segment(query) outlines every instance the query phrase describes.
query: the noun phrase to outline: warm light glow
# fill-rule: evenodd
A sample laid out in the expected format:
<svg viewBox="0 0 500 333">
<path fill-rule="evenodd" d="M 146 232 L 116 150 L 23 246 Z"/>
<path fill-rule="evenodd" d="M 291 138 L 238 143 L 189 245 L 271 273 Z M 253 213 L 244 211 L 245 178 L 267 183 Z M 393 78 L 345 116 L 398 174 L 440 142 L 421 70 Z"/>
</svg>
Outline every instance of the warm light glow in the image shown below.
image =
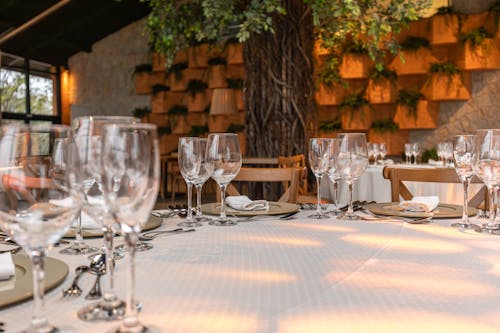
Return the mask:
<svg viewBox="0 0 500 333">
<path fill-rule="evenodd" d="M 391 249 L 403 251 L 431 253 L 437 254 L 438 253 L 457 253 L 466 251 L 467 247 L 459 243 L 455 242 L 414 237 L 404 237 L 395 239 L 394 236 L 375 235 L 351 234 L 343 237 L 341 239 L 347 242 L 378 248 L 382 246 L 389 245 Z"/>
<path fill-rule="evenodd" d="M 245 241 L 253 241 L 265 243 L 272 243 L 285 245 L 289 246 L 308 247 L 317 247 L 325 245 L 323 242 L 317 240 L 304 238 L 293 237 L 277 237 L 255 236 L 244 236 Z"/>
<path fill-rule="evenodd" d="M 293 227 L 314 230 L 332 232 L 338 233 L 342 233 L 355 232 L 359 230 L 357 229 L 352 227 L 337 225 L 322 225 L 306 223 L 287 223 L 287 227 Z"/>
<path fill-rule="evenodd" d="M 208 275 L 219 278 L 241 280 L 246 280 L 254 282 L 270 283 L 293 282 L 297 281 L 297 277 L 293 275 L 289 274 L 272 271 L 259 270 L 237 269 L 231 269 L 219 267 L 209 270 L 205 269 L 207 268 L 200 267 L 199 273 L 203 275 Z"/>
</svg>

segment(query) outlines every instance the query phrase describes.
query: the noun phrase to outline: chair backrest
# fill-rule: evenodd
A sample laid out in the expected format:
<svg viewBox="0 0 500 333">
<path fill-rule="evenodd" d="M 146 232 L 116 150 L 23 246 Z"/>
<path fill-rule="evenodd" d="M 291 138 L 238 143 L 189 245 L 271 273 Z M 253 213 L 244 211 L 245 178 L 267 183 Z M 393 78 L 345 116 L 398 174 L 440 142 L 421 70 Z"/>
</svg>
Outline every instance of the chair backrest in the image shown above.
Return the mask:
<svg viewBox="0 0 500 333">
<path fill-rule="evenodd" d="M 272 183 L 273 182 L 284 182 L 288 183 L 288 187 L 284 191 L 283 195 L 277 200 L 280 202 L 296 203 L 298 194 L 298 186 L 302 171 L 300 168 L 254 168 L 242 167 L 237 175 L 234 179 L 234 181 L 241 182 L 257 182 L 261 183 L 266 182 Z M 230 184 L 227 189 L 228 195 L 240 195 L 234 184 Z"/>
<path fill-rule="evenodd" d="M 278 167 L 283 168 L 303 168 L 301 180 L 300 178 L 298 193 L 301 194 L 305 194 L 308 192 L 307 175 L 307 170 L 305 157 L 303 154 L 301 154 L 290 156 L 278 156 Z M 286 190 L 286 186 L 284 183 L 285 188 Z"/>
<path fill-rule="evenodd" d="M 18 195 L 29 203 L 30 206 L 37 202 L 37 197 L 41 194 L 36 192 L 40 190 L 51 189 L 56 188 L 52 180 L 48 178 L 42 178 L 20 175 L 6 174 L 2 176 L 2 182 L 10 202 L 10 210 L 17 210 L 18 199 Z"/>
<path fill-rule="evenodd" d="M 391 181 L 391 196 L 393 202 L 399 202 L 400 195 L 405 200 L 411 200 L 413 195 L 404 184 L 403 181 L 423 182 L 442 183 L 462 183 L 456 172 L 453 168 L 408 168 L 386 167 L 383 170 L 383 176 Z M 469 205 L 472 207 L 479 207 L 484 201 L 487 206 L 487 191 L 484 185 L 469 201 Z M 473 183 L 482 183 L 476 176 L 470 181 Z"/>
</svg>

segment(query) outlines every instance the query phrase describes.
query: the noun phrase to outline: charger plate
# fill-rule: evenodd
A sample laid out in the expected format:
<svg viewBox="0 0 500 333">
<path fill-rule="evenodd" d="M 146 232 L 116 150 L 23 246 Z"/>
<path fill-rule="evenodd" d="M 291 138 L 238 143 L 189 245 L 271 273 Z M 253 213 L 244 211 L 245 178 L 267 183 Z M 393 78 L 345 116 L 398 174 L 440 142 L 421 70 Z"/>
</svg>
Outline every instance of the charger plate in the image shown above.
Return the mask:
<svg viewBox="0 0 500 333">
<path fill-rule="evenodd" d="M 405 211 L 399 207 L 399 202 L 394 202 L 390 203 L 375 203 L 369 204 L 364 206 L 364 208 L 375 214 L 380 215 L 391 216 L 414 217 L 427 217 L 431 216 L 438 219 L 455 218 L 462 217 L 463 208 L 461 205 L 457 205 L 440 203 L 434 211 L 430 212 L 415 212 Z M 469 206 L 468 215 L 473 216 L 477 214 L 477 209 Z"/>
<path fill-rule="evenodd" d="M 29 299 L 33 297 L 33 275 L 32 264 L 28 257 L 16 253 L 12 258 L 15 265 L 15 277 L 5 281 L 0 281 L 0 289 L 5 288 L 12 283 L 15 284 L 13 289 L 0 291 L 0 309 L 7 306 Z M 45 292 L 53 289 L 63 282 L 69 271 L 68 265 L 62 261 L 48 257 L 45 260 Z"/>
<path fill-rule="evenodd" d="M 145 231 L 154 229 L 158 227 L 162 224 L 162 219 L 158 217 L 152 216 L 150 216 L 148 220 L 144 226 L 143 226 L 142 230 Z M 100 237 L 104 234 L 103 233 L 101 229 L 82 229 L 82 236 L 86 238 L 93 237 Z M 74 238 L 76 234 L 76 229 L 72 228 L 65 233 L 64 237 L 67 238 Z"/>
<path fill-rule="evenodd" d="M 280 215 L 289 213 L 296 212 L 300 209 L 299 205 L 291 203 L 279 202 L 273 202 L 269 201 L 269 210 L 243 211 L 233 209 L 226 205 L 226 214 L 229 216 L 250 216 L 273 215 Z M 220 213 L 220 203 L 211 203 L 207 204 L 202 204 L 202 211 L 204 214 L 219 215 Z"/>
</svg>

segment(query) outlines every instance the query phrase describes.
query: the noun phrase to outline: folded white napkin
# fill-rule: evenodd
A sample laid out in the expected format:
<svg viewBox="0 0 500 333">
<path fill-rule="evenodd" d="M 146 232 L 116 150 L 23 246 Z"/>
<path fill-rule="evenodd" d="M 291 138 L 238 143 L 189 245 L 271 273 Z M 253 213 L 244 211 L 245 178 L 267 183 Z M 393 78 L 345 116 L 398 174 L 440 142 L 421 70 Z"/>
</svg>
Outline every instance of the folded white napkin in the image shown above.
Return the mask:
<svg viewBox="0 0 500 333">
<path fill-rule="evenodd" d="M 269 210 L 269 203 L 265 200 L 257 200 L 253 201 L 246 196 L 242 195 L 243 196 L 230 196 L 226 198 L 226 204 L 232 208 L 236 210 L 248 211 L 261 210 Z"/>
<path fill-rule="evenodd" d="M 15 266 L 12 260 L 12 258 L 11 253 L 7 252 L 7 253 L 0 254 L 0 280 L 6 280 L 13 276 L 15 273 Z"/>
<path fill-rule="evenodd" d="M 89 216 L 89 215 L 82 211 L 81 214 L 81 224 L 83 229 L 101 229 L 102 227 L 100 224 L 96 223 L 94 219 Z M 49 203 L 57 206 L 66 207 L 71 207 L 73 203 L 72 199 L 70 197 L 66 197 L 68 198 L 57 200 L 55 199 L 49 200 Z M 78 216 L 72 224 L 72 227 L 77 227 L 78 220 Z"/>
<path fill-rule="evenodd" d="M 419 212 L 430 212 L 437 208 L 439 204 L 439 200 L 438 196 L 416 196 L 411 200 L 409 200 L 400 202 L 400 207 L 406 211 Z"/>
<path fill-rule="evenodd" d="M 438 166 L 443 166 L 443 162 L 441 161 L 437 161 L 433 159 L 429 159 L 428 162 L 429 165 Z"/>
</svg>

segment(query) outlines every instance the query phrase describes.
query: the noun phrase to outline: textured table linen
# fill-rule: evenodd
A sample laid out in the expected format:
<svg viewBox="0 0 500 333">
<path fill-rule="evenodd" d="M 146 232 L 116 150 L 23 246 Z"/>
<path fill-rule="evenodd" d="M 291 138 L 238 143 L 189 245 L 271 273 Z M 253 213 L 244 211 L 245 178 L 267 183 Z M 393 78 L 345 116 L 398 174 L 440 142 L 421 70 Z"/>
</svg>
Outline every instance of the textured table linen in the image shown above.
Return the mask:
<svg viewBox="0 0 500 333">
<path fill-rule="evenodd" d="M 299 212 L 298 219 L 287 221 L 271 218 L 241 223 L 233 227 L 217 227 L 205 225 L 192 233 L 170 235 L 154 240 L 154 250 L 137 254 L 137 299 L 144 305 L 140 319 L 158 332 L 200 333 L 278 333 L 385 332 L 424 333 L 500 332 L 500 237 L 462 232 L 450 227 L 451 220 L 442 220 L 423 225 L 358 221 L 314 220 L 305 218 L 310 212 Z M 60 292 L 73 279 L 75 267 L 85 262 L 85 256 L 61 256 L 53 249 L 50 254 L 69 263 L 72 272 L 64 283 L 46 296 L 46 304 L 51 322 L 64 328 L 71 328 L 76 332 L 104 332 L 115 326 L 116 322 L 83 322 L 77 319 L 76 311 L 89 302 L 82 297 L 63 299 Z M 0 320 L 6 323 L 7 332 L 15 332 L 25 328 L 32 311 L 32 301 L 0 310 Z M 117 267 L 117 288 L 124 296 L 125 261 L 119 261 Z M 87 275 L 82 282 L 84 293 L 88 291 L 94 278 Z M 172 229 L 180 219 L 167 219 L 161 229 Z M 98 246 L 101 240 L 95 239 L 88 242 Z"/>
</svg>

